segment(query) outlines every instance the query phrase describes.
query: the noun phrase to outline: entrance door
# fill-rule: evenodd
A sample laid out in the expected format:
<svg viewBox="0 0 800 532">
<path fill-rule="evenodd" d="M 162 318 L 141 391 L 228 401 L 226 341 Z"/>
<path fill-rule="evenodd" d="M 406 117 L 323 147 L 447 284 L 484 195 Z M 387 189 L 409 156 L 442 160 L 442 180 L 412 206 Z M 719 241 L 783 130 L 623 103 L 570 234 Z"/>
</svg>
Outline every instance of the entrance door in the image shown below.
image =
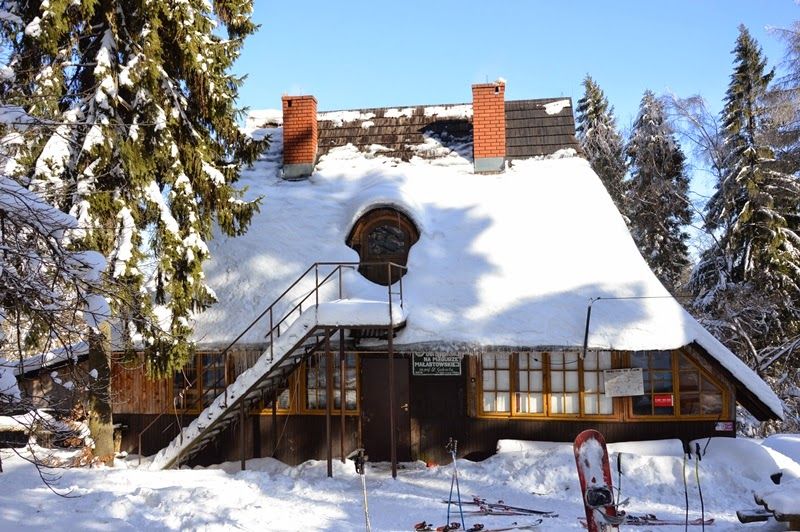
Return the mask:
<svg viewBox="0 0 800 532">
<path fill-rule="evenodd" d="M 371 461 L 391 461 L 390 442 L 389 396 L 389 370 L 388 357 L 379 355 L 364 355 L 360 357 L 361 371 L 361 400 L 362 440 L 366 453 Z M 409 381 L 410 366 L 408 359 L 394 356 L 394 384 L 395 398 L 394 403 L 395 411 L 397 458 L 398 462 L 411 460 L 410 450 Z"/>
</svg>

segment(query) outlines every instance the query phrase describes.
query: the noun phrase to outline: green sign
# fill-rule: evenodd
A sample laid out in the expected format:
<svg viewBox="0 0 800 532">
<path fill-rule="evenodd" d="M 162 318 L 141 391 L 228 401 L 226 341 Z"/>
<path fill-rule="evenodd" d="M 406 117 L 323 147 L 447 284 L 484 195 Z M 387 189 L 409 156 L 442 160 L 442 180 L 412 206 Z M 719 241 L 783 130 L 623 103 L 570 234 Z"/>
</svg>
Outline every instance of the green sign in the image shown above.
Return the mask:
<svg viewBox="0 0 800 532">
<path fill-rule="evenodd" d="M 461 376 L 461 363 L 462 355 L 454 353 L 414 353 L 412 359 L 412 372 L 414 376 Z"/>
</svg>

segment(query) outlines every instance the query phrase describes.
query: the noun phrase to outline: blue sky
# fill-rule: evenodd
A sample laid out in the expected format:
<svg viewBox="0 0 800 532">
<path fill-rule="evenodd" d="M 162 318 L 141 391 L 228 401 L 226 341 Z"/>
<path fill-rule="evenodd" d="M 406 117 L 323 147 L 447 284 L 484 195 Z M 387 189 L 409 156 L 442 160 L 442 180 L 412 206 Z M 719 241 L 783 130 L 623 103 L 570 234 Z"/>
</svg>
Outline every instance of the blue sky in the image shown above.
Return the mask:
<svg viewBox="0 0 800 532">
<path fill-rule="evenodd" d="M 660 93 L 670 90 L 681 96 L 701 93 L 718 110 L 732 70 L 732 50 L 740 22 L 745 24 L 760 43 L 772 66 L 781 62 L 784 44 L 766 30 L 768 26 L 785 27 L 800 17 L 800 6 L 791 0 L 551 1 L 495 1 L 405 0 L 401 2 L 359 1 L 256 1 L 255 20 L 262 25 L 261 31 L 248 39 L 235 71 L 249 76 L 240 92 L 240 104 L 254 108 L 279 108 L 281 94 L 315 94 L 321 110 L 465 102 L 471 101 L 470 84 L 504 77 L 507 81 L 507 99 L 569 96 L 576 100 L 582 95 L 581 81 L 588 72 L 596 79 L 616 109 L 621 127 L 630 126 L 645 88 Z"/>
</svg>

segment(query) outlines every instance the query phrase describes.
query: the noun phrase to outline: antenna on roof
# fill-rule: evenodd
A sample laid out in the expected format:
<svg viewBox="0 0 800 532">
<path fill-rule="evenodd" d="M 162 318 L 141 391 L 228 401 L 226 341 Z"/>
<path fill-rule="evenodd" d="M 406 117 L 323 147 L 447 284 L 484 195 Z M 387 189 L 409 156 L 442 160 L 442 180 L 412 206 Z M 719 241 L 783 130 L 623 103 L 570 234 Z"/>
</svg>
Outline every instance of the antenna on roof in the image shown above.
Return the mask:
<svg viewBox="0 0 800 532">
<path fill-rule="evenodd" d="M 633 296 L 611 297 L 598 297 L 590 298 L 588 303 L 587 310 L 583 348 L 581 355 L 581 360 L 585 359 L 587 353 L 588 347 L 589 330 L 591 318 L 592 305 L 597 301 L 620 300 L 633 300 L 656 299 L 672 299 L 674 300 L 687 299 L 694 297 L 689 295 L 684 296 L 682 295 L 659 295 L 657 296 Z"/>
</svg>

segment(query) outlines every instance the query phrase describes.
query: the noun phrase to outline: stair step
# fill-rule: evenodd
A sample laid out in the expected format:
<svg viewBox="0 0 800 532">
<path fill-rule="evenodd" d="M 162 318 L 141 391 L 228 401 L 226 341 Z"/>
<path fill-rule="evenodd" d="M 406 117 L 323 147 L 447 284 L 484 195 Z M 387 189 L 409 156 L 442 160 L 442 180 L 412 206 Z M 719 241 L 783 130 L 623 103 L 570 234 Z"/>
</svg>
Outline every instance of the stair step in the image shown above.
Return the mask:
<svg viewBox="0 0 800 532">
<path fill-rule="evenodd" d="M 205 408 L 202 414 L 209 423 L 199 423 L 199 416 L 180 432 L 180 435 L 154 457 L 151 468 L 170 467 L 176 463 L 187 460 L 201 450 L 205 444 L 214 438 L 239 417 L 242 403 L 246 408 L 260 401 L 266 393 L 279 389 L 287 382 L 286 376 L 296 370 L 299 363 L 321 346 L 327 337 L 322 331 L 324 326 L 317 323 L 318 311 L 306 309 L 266 348 L 248 370 L 244 372 Z M 252 372 L 255 368 L 257 373 Z"/>
</svg>

